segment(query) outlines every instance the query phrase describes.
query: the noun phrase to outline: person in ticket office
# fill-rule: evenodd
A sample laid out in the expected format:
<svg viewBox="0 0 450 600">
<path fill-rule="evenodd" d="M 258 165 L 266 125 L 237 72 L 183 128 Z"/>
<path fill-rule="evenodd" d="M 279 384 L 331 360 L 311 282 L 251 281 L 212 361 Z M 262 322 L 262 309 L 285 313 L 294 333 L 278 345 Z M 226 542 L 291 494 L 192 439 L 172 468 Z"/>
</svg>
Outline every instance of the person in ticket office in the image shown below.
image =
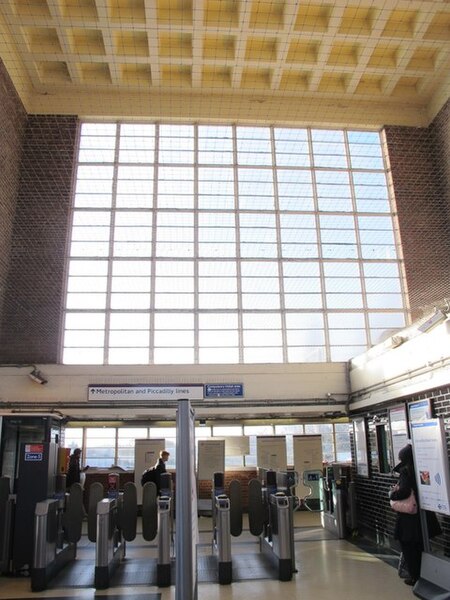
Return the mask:
<svg viewBox="0 0 450 600">
<path fill-rule="evenodd" d="M 423 546 L 423 538 L 420 519 L 420 510 L 415 514 L 409 514 L 397 512 L 397 518 L 394 531 L 394 538 L 399 541 L 409 575 L 404 581 L 407 585 L 414 585 L 420 577 L 421 561 Z M 400 462 L 392 470 L 399 475 L 398 483 L 390 493 L 390 500 L 403 500 L 408 498 L 413 490 L 418 503 L 418 491 L 415 473 L 412 446 L 408 444 L 399 451 L 398 458 Z M 441 530 L 435 513 L 426 511 L 428 534 L 430 538 L 440 534 Z"/>
<path fill-rule="evenodd" d="M 89 467 L 87 466 L 82 470 L 80 466 L 81 448 L 75 448 L 69 459 L 69 463 L 67 475 L 66 480 L 66 487 L 68 491 L 74 483 L 81 483 L 82 475 Z"/>
</svg>

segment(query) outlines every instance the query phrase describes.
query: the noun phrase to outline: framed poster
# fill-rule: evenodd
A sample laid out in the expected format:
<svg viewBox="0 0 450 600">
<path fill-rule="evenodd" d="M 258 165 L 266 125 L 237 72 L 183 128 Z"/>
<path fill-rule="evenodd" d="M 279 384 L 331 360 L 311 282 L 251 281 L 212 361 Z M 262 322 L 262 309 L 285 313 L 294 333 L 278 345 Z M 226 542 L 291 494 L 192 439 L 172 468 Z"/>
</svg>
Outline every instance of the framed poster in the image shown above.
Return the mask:
<svg viewBox="0 0 450 600">
<path fill-rule="evenodd" d="M 430 419 L 411 424 L 415 470 L 421 509 L 450 515 L 450 474 L 444 419 Z"/>
<path fill-rule="evenodd" d="M 433 418 L 432 409 L 431 399 L 429 398 L 427 399 L 411 402 L 408 405 L 409 415 L 409 419 L 410 423 L 422 422 Z"/>
<path fill-rule="evenodd" d="M 355 450 L 356 462 L 356 471 L 359 476 L 369 477 L 369 466 L 367 442 L 367 438 L 365 418 L 364 417 L 360 417 L 353 420 L 353 426 Z"/>
<path fill-rule="evenodd" d="M 394 407 L 389 410 L 389 419 L 391 439 L 392 457 L 391 466 L 393 467 L 397 464 L 399 451 L 408 443 L 409 439 L 406 409 L 405 405 L 404 404 Z"/>
<path fill-rule="evenodd" d="M 214 473 L 225 471 L 225 440 L 198 440 L 198 463 L 197 476 L 199 480 L 212 480 Z"/>
<path fill-rule="evenodd" d="M 286 437 L 284 436 L 257 436 L 257 467 L 260 468 L 277 470 L 282 471 L 287 471 Z"/>
</svg>

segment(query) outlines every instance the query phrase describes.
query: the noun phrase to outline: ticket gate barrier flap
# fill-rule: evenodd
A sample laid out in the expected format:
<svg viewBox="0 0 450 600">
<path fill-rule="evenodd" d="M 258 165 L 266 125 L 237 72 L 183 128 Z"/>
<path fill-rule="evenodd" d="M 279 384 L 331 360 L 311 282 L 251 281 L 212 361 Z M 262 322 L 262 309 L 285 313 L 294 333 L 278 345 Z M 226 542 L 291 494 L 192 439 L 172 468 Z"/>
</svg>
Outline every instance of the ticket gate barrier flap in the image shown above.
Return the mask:
<svg viewBox="0 0 450 600">
<path fill-rule="evenodd" d="M 134 540 L 136 536 L 137 526 L 137 490 L 134 482 L 127 482 L 124 486 L 124 490 L 120 497 L 120 501 L 118 504 L 118 523 L 125 541 L 130 542 Z"/>
<path fill-rule="evenodd" d="M 153 482 L 148 482 L 143 486 L 142 501 L 142 520 L 143 538 L 147 541 L 151 541 L 156 538 L 158 528 L 157 511 L 157 485 Z"/>
<path fill-rule="evenodd" d="M 58 547 L 58 514 L 60 510 L 60 501 L 57 499 L 47 499 L 36 504 L 34 526 L 33 555 L 31 571 L 31 587 L 32 591 L 42 591 L 46 589 L 49 581 L 58 572 L 68 563 L 76 558 L 76 543 L 69 543 L 61 548 Z"/>
<path fill-rule="evenodd" d="M 230 532 L 233 537 L 237 537 L 241 535 L 243 526 L 243 517 L 241 483 L 239 480 L 232 480 L 229 485 L 230 513 Z"/>
<path fill-rule="evenodd" d="M 97 506 L 97 521 L 95 579 L 95 584 L 96 589 L 107 589 L 110 584 L 110 578 L 125 555 L 125 542 L 122 538 L 120 530 L 117 527 L 117 507 L 118 499 L 110 498 L 100 500 Z"/>
</svg>

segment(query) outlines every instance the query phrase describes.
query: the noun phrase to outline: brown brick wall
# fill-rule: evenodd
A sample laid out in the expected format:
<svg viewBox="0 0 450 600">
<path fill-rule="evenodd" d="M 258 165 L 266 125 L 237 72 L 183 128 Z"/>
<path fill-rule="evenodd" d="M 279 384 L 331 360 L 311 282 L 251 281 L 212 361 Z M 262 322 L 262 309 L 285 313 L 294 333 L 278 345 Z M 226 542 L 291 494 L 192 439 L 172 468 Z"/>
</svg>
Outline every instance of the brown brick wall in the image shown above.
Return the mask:
<svg viewBox="0 0 450 600">
<path fill-rule="evenodd" d="M 0 208 L 2 219 L 0 235 L 0 303 L 5 297 L 0 332 L 0 362 L 57 363 L 60 336 L 62 299 L 64 287 L 64 258 L 67 235 L 77 123 L 76 117 L 32 115 L 27 120 L 20 174 L 20 186 L 16 207 L 14 199 L 17 186 L 17 164 L 25 119 L 25 114 L 3 69 L 1 93 L 5 102 L 1 103 L 0 117 L 8 142 L 0 151 L 9 157 L 9 168 L 0 177 L 8 177 L 9 185 L 2 186 L 0 193 Z M 420 317 L 433 306 L 450 297 L 450 235 L 449 224 L 450 152 L 450 102 L 428 128 L 386 127 L 386 133 L 399 218 L 409 296 L 413 319 Z M 15 213 L 11 246 L 8 250 Z"/>
<path fill-rule="evenodd" d="M 0 323 L 4 301 L 9 263 L 9 256 L 19 182 L 20 159 L 26 120 L 26 112 L 15 90 L 3 64 L 0 59 Z"/>
<path fill-rule="evenodd" d="M 229 485 L 231 481 L 236 480 L 240 481 L 241 485 L 241 495 L 242 507 L 244 511 L 248 511 L 248 485 L 251 480 L 257 478 L 257 471 L 252 469 L 251 470 L 247 470 L 225 471 L 225 493 L 228 493 Z M 210 499 L 212 490 L 212 481 L 208 480 L 203 480 L 199 482 L 199 488 L 198 495 L 199 499 Z"/>
<path fill-rule="evenodd" d="M 429 128 L 387 127 L 385 130 L 399 222 L 410 305 L 413 320 L 421 317 L 436 305 L 440 305 L 450 297 L 450 229 L 449 225 L 450 153 L 450 100 Z"/>
<path fill-rule="evenodd" d="M 56 363 L 58 358 L 62 299 L 64 284 L 65 249 L 68 230 L 73 166 L 77 126 L 77 117 L 29 115 L 26 126 L 19 180 L 19 187 L 13 233 L 0 339 L 0 362 L 29 363 Z"/>
</svg>

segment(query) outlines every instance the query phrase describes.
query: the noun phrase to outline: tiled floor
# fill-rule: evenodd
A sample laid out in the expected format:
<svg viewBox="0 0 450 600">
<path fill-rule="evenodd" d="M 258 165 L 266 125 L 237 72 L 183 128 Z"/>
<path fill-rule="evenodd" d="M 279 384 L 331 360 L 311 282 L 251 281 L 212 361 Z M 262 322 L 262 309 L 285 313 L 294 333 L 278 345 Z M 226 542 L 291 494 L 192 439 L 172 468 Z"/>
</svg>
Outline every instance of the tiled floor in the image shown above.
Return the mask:
<svg viewBox="0 0 450 600">
<path fill-rule="evenodd" d="M 239 581 L 227 586 L 200 582 L 198 589 L 198 600 L 267 600 L 271 599 L 336 600 L 400 600 L 413 598 L 412 589 L 404 584 L 393 567 L 376 557 L 363 551 L 348 541 L 338 540 L 320 528 L 317 513 L 295 513 L 295 536 L 296 562 L 298 571 L 289 583 L 266 579 Z M 96 592 L 94 588 L 76 587 L 53 587 L 45 592 L 33 593 L 30 589 L 30 579 L 24 578 L 0 577 L 0 596 L 1 600 L 25 598 L 77 598 L 83 600 L 91 600 L 105 596 L 110 600 L 179 600 L 174 587 L 161 589 L 155 586 L 139 585 L 129 585 Z M 233 561 L 239 561 L 239 554 L 258 552 L 258 544 L 247 530 L 238 538 L 233 538 Z M 200 539 L 199 554 L 208 554 L 211 549 L 211 520 L 203 516 L 199 519 Z M 150 549 L 136 539 L 135 551 L 132 542 L 128 545 L 127 556 L 131 562 L 134 556 L 145 554 L 155 556 L 155 544 Z"/>
</svg>

